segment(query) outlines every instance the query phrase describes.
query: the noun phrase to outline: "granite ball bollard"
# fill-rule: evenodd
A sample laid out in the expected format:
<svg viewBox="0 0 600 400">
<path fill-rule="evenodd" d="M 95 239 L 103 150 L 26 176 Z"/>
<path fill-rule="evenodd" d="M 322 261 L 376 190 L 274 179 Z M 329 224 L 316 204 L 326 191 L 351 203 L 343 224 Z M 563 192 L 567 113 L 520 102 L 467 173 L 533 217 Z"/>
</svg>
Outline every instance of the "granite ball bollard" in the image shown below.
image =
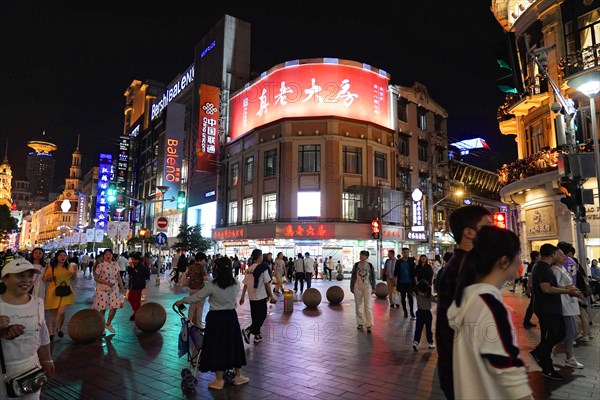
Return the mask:
<svg viewBox="0 0 600 400">
<path fill-rule="evenodd" d="M 69 321 L 68 326 L 68 333 L 70 338 L 76 343 L 82 343 L 80 344 L 90 343 L 102 337 L 105 329 L 105 321 L 101 314 L 97 310 L 89 309 L 83 309 L 74 314 Z"/>
<path fill-rule="evenodd" d="M 307 308 L 317 308 L 321 302 L 322 298 L 321 294 L 317 289 L 313 288 L 308 288 L 303 294 L 302 299 Z"/>
<path fill-rule="evenodd" d="M 156 332 L 164 326 L 167 316 L 166 311 L 162 305 L 154 302 L 150 302 L 141 306 L 135 314 L 135 324 L 142 332 Z"/>
<path fill-rule="evenodd" d="M 335 305 L 339 304 L 343 301 L 344 295 L 344 290 L 339 286 L 335 285 L 330 287 L 329 287 L 326 292 L 326 297 L 330 304 Z"/>
<path fill-rule="evenodd" d="M 344 279 L 344 275 L 342 273 L 338 273 L 336 277 L 336 278 L 338 281 L 342 281 Z"/>
<path fill-rule="evenodd" d="M 385 299 L 388 295 L 388 290 L 387 283 L 385 282 L 380 282 L 376 284 L 375 291 L 376 297 L 380 299 Z"/>
</svg>

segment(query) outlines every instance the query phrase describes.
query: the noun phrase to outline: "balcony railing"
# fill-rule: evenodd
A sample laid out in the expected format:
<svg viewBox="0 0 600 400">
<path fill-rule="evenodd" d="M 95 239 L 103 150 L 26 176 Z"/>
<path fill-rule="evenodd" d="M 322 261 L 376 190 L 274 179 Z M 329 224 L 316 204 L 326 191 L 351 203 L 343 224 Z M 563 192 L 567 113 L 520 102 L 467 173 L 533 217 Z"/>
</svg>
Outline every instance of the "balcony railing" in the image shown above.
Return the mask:
<svg viewBox="0 0 600 400">
<path fill-rule="evenodd" d="M 569 54 L 564 58 L 561 59 L 559 66 L 566 77 L 570 76 L 588 69 L 600 66 L 600 42 L 598 44 L 584 48 L 575 52 Z"/>
</svg>

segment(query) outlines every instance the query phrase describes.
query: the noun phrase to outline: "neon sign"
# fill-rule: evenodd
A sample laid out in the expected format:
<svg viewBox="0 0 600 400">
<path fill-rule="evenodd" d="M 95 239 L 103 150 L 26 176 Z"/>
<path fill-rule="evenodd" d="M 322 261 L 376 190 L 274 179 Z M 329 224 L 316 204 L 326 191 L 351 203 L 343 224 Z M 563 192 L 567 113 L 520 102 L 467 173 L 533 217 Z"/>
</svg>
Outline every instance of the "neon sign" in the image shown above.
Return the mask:
<svg viewBox="0 0 600 400">
<path fill-rule="evenodd" d="M 182 93 L 187 86 L 194 81 L 194 65 L 192 65 L 172 83 L 172 85 L 166 89 L 162 97 L 151 106 L 151 120 L 156 119 L 167 106 L 170 102 L 174 100 L 178 95 Z"/>
<path fill-rule="evenodd" d="M 259 80 L 230 98 L 230 135 L 232 141 L 254 129 L 266 124 L 285 118 L 334 116 L 370 122 L 391 129 L 392 125 L 388 89 L 389 77 L 386 72 L 363 64 L 350 61 L 324 58 L 323 62 L 302 63 L 302 61 L 291 61 L 282 66 L 278 66 L 262 74 Z"/>
<path fill-rule="evenodd" d="M 96 199 L 96 208 L 95 217 L 97 220 L 95 228 L 102 231 L 106 230 L 107 218 L 110 206 L 107 201 L 107 190 L 111 175 L 112 161 L 112 154 L 100 154 L 100 158 L 98 172 L 98 181 Z"/>
<path fill-rule="evenodd" d="M 214 231 L 213 234 L 213 239 L 220 239 L 239 238 L 243 238 L 245 234 L 243 229 L 223 229 L 225 230 Z"/>
<path fill-rule="evenodd" d="M 201 52 L 200 57 L 201 58 L 202 58 L 216 46 L 216 40 L 214 40 Z"/>
<path fill-rule="evenodd" d="M 199 131 L 196 146 L 196 171 L 215 172 L 218 159 L 216 154 L 218 147 L 219 114 L 220 96 L 220 92 L 219 88 L 202 84 L 200 90 Z"/>
<path fill-rule="evenodd" d="M 283 235 L 286 237 L 324 237 L 328 235 L 328 232 L 324 226 L 322 225 L 315 226 L 311 225 L 295 225 L 289 224 L 285 226 Z"/>
</svg>

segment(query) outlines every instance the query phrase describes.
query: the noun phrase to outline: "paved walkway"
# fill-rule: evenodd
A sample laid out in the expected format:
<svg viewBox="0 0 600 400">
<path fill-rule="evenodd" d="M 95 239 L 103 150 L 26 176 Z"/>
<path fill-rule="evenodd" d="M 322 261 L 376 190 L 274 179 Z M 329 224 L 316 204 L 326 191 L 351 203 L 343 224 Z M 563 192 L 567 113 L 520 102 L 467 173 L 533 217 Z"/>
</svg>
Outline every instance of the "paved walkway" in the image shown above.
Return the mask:
<svg viewBox="0 0 600 400">
<path fill-rule="evenodd" d="M 328 287 L 341 282 L 317 281 L 312 284 L 323 294 L 323 301 L 317 310 L 306 309 L 300 298 L 296 299 L 293 313 L 284 315 L 282 300 L 269 308 L 269 315 L 263 329 L 264 342 L 246 347 L 247 364 L 243 373 L 251 378 L 248 385 L 227 387 L 222 391 L 208 390 L 206 385 L 215 378 L 212 373 L 198 374 L 199 383 L 195 395 L 186 398 L 213 399 L 443 399 L 436 371 L 437 353 L 422 343 L 420 352 L 414 352 L 411 347 L 414 321 L 404 318 L 401 309 L 389 309 L 386 300 L 374 300 L 375 326 L 371 335 L 356 329 L 353 297 L 348 289 L 349 279 L 340 283 L 346 293 L 342 305 L 330 306 L 325 296 Z M 167 321 L 161 330 L 153 334 L 141 333 L 129 319 L 131 312 L 129 304 L 118 312 L 113 324 L 116 334 L 86 345 L 75 344 L 66 336 L 53 342 L 53 356 L 56 362 L 57 374 L 43 390 L 41 399 L 185 399 L 180 387 L 180 370 L 186 366 L 186 357 L 178 358 L 177 351 L 181 320 L 171 307 L 174 302 L 185 295 L 187 288 L 169 287 L 165 279 L 156 287 L 154 277 L 148 284 L 147 300 L 161 303 L 167 309 Z M 575 347 L 576 358 L 586 366 L 583 370 L 560 369 L 568 380 L 556 383 L 543 378 L 539 368 L 527 354 L 538 342 L 539 329 L 525 330 L 518 324 L 519 343 L 536 399 L 600 398 L 600 356 L 599 345 L 600 309 L 594 309 L 592 331 L 596 338 L 590 345 Z M 92 281 L 80 277 L 76 284 L 77 303 L 68 309 L 67 320 L 78 310 L 89 307 L 89 300 L 93 294 Z M 515 320 L 520 323 L 528 300 L 523 296 L 503 290 L 507 303 L 515 309 Z M 249 301 L 237 310 L 243 328 L 250 323 Z M 565 354 L 555 356 L 555 363 L 562 365 Z"/>
</svg>

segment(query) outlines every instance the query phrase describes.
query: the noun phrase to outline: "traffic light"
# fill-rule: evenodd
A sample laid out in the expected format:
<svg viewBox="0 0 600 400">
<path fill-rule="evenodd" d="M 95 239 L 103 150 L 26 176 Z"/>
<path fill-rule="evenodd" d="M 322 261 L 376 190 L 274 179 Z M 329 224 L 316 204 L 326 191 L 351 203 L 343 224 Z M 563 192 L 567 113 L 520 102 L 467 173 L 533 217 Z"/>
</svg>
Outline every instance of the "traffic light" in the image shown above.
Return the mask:
<svg viewBox="0 0 600 400">
<path fill-rule="evenodd" d="M 184 191 L 180 191 L 178 192 L 177 203 L 177 209 L 182 209 L 186 208 L 186 192 Z"/>
<path fill-rule="evenodd" d="M 108 186 L 106 196 L 107 202 L 110 204 L 114 204 L 117 198 L 117 194 L 116 185 L 115 183 L 109 183 Z"/>
<path fill-rule="evenodd" d="M 377 219 L 376 219 L 371 222 L 372 235 L 373 239 L 378 240 L 380 237 L 380 227 L 381 229 L 380 221 Z"/>
<path fill-rule="evenodd" d="M 592 189 L 584 189 L 580 187 L 578 180 L 570 180 L 564 176 L 559 183 L 561 189 L 567 195 L 559 200 L 566 205 L 569 210 L 574 213 L 581 212 L 585 217 L 585 204 L 593 204 L 593 193 Z"/>
<path fill-rule="evenodd" d="M 495 212 L 493 216 L 493 225 L 499 228 L 506 229 L 507 227 L 507 216 L 505 212 Z"/>
<path fill-rule="evenodd" d="M 501 76 L 496 80 L 496 84 L 501 91 L 505 93 L 511 93 L 515 94 L 522 93 L 524 90 L 517 54 L 515 33 L 507 32 L 504 40 L 496 43 L 491 46 L 492 51 L 500 68 L 500 72 Z"/>
</svg>

